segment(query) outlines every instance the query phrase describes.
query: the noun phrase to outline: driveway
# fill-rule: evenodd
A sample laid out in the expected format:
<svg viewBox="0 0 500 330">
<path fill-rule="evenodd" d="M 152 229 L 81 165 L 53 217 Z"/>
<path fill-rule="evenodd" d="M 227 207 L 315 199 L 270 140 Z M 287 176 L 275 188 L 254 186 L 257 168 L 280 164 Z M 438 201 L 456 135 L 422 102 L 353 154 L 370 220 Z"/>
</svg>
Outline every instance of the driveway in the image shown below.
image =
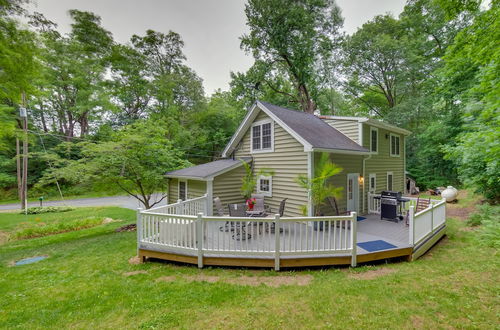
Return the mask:
<svg viewBox="0 0 500 330">
<path fill-rule="evenodd" d="M 104 206 L 117 206 L 136 210 L 139 207 L 143 207 L 138 200 L 130 196 L 114 196 L 110 197 L 101 197 L 91 198 L 73 199 L 61 201 L 44 201 L 42 206 L 66 206 L 81 207 Z M 15 210 L 20 210 L 20 203 L 13 204 L 0 204 L 0 211 Z M 28 205 L 30 207 L 39 206 L 39 201 L 29 202 Z M 163 202 L 155 206 L 166 205 L 166 199 Z"/>
</svg>

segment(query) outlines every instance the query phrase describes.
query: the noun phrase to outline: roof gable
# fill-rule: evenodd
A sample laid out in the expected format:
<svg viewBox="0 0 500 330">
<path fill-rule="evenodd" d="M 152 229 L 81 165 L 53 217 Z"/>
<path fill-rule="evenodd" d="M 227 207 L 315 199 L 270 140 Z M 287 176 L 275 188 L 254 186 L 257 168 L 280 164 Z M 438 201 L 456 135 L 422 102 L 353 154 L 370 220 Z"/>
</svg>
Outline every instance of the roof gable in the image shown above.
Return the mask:
<svg viewBox="0 0 500 330">
<path fill-rule="evenodd" d="M 311 151 L 318 149 L 334 152 L 368 153 L 369 151 L 350 139 L 346 136 L 316 116 L 304 112 L 288 109 L 273 105 L 267 102 L 257 101 L 249 111 L 223 152 L 223 157 L 228 157 L 234 150 L 245 134 L 248 129 L 255 120 L 260 110 L 265 113 L 293 137 L 304 146 L 304 152 Z"/>
</svg>

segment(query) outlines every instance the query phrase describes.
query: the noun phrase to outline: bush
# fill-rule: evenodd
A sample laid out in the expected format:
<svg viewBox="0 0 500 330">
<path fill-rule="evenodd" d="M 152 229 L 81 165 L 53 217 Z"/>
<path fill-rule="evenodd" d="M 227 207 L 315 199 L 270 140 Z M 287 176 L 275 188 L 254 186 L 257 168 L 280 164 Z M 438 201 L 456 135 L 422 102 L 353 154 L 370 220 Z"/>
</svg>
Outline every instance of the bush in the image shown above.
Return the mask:
<svg viewBox="0 0 500 330">
<path fill-rule="evenodd" d="M 66 232 L 79 230 L 97 226 L 103 223 L 103 218 L 99 217 L 92 217 L 90 218 L 80 219 L 69 221 L 64 221 L 53 223 L 47 224 L 43 223 L 33 224 L 29 224 L 28 226 L 18 230 L 11 235 L 11 238 L 18 239 L 24 239 L 40 237 L 61 233 Z"/>
<path fill-rule="evenodd" d="M 28 214 L 38 214 L 47 213 L 64 212 L 71 211 L 75 209 L 74 207 L 64 206 L 50 206 L 46 207 L 32 207 L 28 208 L 27 213 Z M 21 210 L 20 214 L 24 214 L 26 212 L 22 211 Z"/>
<path fill-rule="evenodd" d="M 472 226 L 477 226 L 482 225 L 478 231 L 478 235 L 477 239 L 481 245 L 496 248 L 500 248 L 500 206 L 493 206 L 486 204 L 479 207 L 479 211 L 473 214 L 468 220 L 468 224 Z"/>
</svg>

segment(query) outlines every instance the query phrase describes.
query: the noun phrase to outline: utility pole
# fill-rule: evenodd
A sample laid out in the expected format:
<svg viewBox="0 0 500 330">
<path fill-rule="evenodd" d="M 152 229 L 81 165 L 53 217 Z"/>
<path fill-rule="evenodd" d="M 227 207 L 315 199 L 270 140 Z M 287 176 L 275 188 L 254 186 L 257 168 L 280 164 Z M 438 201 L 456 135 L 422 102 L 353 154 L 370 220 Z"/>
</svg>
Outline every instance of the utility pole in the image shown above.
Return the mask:
<svg viewBox="0 0 500 330">
<path fill-rule="evenodd" d="M 27 206 L 28 208 L 27 199 L 27 187 L 28 165 L 28 134 L 27 130 L 28 128 L 27 115 L 27 111 L 25 107 L 26 105 L 26 96 L 23 91 L 22 98 L 22 107 L 20 107 L 20 116 L 22 120 L 23 132 L 24 132 L 23 147 L 23 159 L 22 163 L 21 186 L 21 208 L 24 209 L 27 215 Z M 19 180 L 19 174 L 18 177 Z"/>
</svg>

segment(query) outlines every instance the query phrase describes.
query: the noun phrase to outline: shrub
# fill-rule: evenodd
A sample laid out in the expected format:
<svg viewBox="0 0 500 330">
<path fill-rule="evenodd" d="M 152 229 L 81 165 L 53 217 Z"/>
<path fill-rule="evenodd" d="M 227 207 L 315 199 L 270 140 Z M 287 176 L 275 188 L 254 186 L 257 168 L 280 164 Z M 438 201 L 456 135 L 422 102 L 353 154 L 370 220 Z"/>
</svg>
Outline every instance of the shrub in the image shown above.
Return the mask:
<svg viewBox="0 0 500 330">
<path fill-rule="evenodd" d="M 50 206 L 46 207 L 32 207 L 28 208 L 27 213 L 28 214 L 39 214 L 46 213 L 61 212 L 65 212 L 74 210 L 75 208 L 67 206 Z M 21 210 L 20 214 L 24 214 L 26 212 L 22 211 Z"/>
<path fill-rule="evenodd" d="M 30 224 L 23 228 L 18 230 L 11 235 L 11 238 L 16 239 L 23 239 L 41 237 L 61 233 L 70 231 L 74 231 L 84 229 L 96 226 L 102 224 L 104 218 L 98 217 L 89 217 L 91 218 L 80 219 L 68 221 L 63 221 L 47 224 L 43 223 L 35 224 Z"/>
<path fill-rule="evenodd" d="M 482 225 L 478 231 L 477 239 L 481 245 L 496 248 L 500 248 L 500 206 L 493 206 L 486 204 L 479 207 L 479 211 L 473 214 L 468 220 L 468 224 L 472 226 L 477 226 Z"/>
</svg>

